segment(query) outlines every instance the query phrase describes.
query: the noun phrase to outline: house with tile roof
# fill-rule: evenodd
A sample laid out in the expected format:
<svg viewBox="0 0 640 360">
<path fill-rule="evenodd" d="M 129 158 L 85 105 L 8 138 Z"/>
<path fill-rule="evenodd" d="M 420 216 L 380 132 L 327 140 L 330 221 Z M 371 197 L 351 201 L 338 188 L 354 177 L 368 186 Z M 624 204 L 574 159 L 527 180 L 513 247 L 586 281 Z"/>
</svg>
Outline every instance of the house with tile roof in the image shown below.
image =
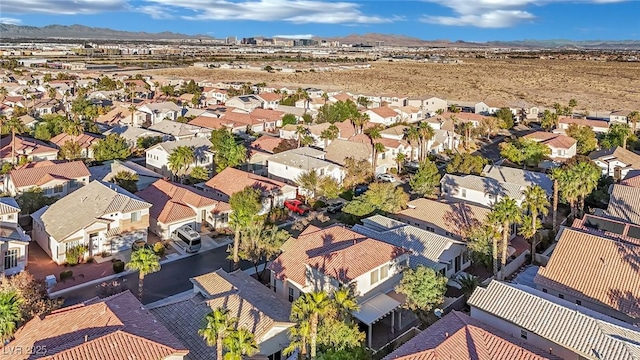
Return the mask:
<svg viewBox="0 0 640 360">
<path fill-rule="evenodd" d="M 194 125 L 165 119 L 156 123 L 148 128 L 149 130 L 164 134 L 168 138 L 175 140 L 184 140 L 196 137 L 202 137 L 207 138 L 211 136 L 211 131 L 210 129 Z"/>
<path fill-rule="evenodd" d="M 632 360 L 638 359 L 640 352 L 640 332 L 636 327 L 579 305 L 525 285 L 501 282 L 493 280 L 486 288 L 478 287 L 468 301 L 471 317 L 491 326 L 540 349 L 545 349 L 549 355 L 554 355 L 564 359 L 578 359 L 601 360 L 605 359 Z"/>
<path fill-rule="evenodd" d="M 211 149 L 211 142 L 209 138 L 203 137 L 193 137 L 182 140 L 175 140 L 162 142 L 152 146 L 145 150 L 147 168 L 157 172 L 167 177 L 171 177 L 173 175 L 169 167 L 168 159 L 171 153 L 177 148 L 181 146 L 185 146 L 193 148 L 195 156 L 194 162 L 189 165 L 189 169 L 198 166 L 203 167 L 209 170 L 213 168 L 214 160 L 214 153 Z"/>
<path fill-rule="evenodd" d="M 630 170 L 626 175 L 620 183 L 622 185 L 634 187 L 640 187 L 640 170 Z"/>
<path fill-rule="evenodd" d="M 194 230 L 199 231 L 205 226 L 216 228 L 226 227 L 231 209 L 228 203 L 214 199 L 212 195 L 188 186 L 159 179 L 144 190 L 138 191 L 135 195 L 152 205 L 149 211 L 149 230 L 163 239 L 169 239 L 174 231 L 183 225 L 190 225 Z"/>
<path fill-rule="evenodd" d="M 258 95 L 254 95 L 244 95 L 236 96 L 232 97 L 225 102 L 225 105 L 239 109 L 249 112 L 257 108 L 261 108 L 264 101 L 256 96 Z"/>
<path fill-rule="evenodd" d="M 165 141 L 171 140 L 166 134 L 148 129 L 145 129 L 140 127 L 126 126 L 119 125 L 111 128 L 103 133 L 105 136 L 111 134 L 116 134 L 123 138 L 132 149 L 138 148 L 138 139 L 141 138 L 149 138 L 147 137 L 159 138 Z"/>
<path fill-rule="evenodd" d="M 338 183 L 342 183 L 345 175 L 343 167 L 326 159 L 326 152 L 308 147 L 303 147 L 286 151 L 270 156 L 267 160 L 268 177 L 280 181 L 290 184 L 295 184 L 301 174 L 311 170 L 315 171 L 320 175 L 333 177 Z"/>
<path fill-rule="evenodd" d="M 439 110 L 445 111 L 448 106 L 446 100 L 433 96 L 427 95 L 429 96 L 412 97 L 408 98 L 407 104 L 409 105 L 421 108 L 426 113 L 432 116 Z"/>
<path fill-rule="evenodd" d="M 91 175 L 90 180 L 100 180 L 106 182 L 111 182 L 118 173 L 125 172 L 136 175 L 138 179 L 136 182 L 136 189 L 139 191 L 145 189 L 159 179 L 163 179 L 163 176 L 147 168 L 132 161 L 127 161 L 114 160 L 110 161 L 107 161 L 100 165 L 89 167 L 88 169 Z"/>
<path fill-rule="evenodd" d="M 461 175 L 445 174 L 440 181 L 443 199 L 450 201 L 460 201 L 471 202 L 486 207 L 490 207 L 502 197 L 509 197 L 515 200 L 520 205 L 524 197 L 523 192 L 526 188 L 526 186 L 498 180 L 489 177 L 485 177 L 474 175 Z"/>
<path fill-rule="evenodd" d="M 68 142 L 75 142 L 79 145 L 81 150 L 80 155 L 82 158 L 93 159 L 93 146 L 100 140 L 105 137 L 100 134 L 96 134 L 85 132 L 77 136 L 73 136 L 63 132 L 58 135 L 53 137 L 49 141 L 54 144 L 60 149 Z"/>
<path fill-rule="evenodd" d="M 335 225 L 322 229 L 310 225 L 296 238 L 291 238 L 281 247 L 282 253 L 270 264 L 272 289 L 280 296 L 292 302 L 304 293 L 322 290 L 330 293 L 341 286 L 352 286 L 361 309 L 353 313 L 354 317 L 368 327 L 368 340 L 371 347 L 371 330 L 374 323 L 399 309 L 404 301 L 403 297 L 393 290 L 399 282 L 403 271 L 409 264 L 410 252 L 400 247 L 362 235 L 343 226 Z"/>
<path fill-rule="evenodd" d="M 605 213 L 609 217 L 615 218 L 620 220 L 638 225 L 640 225 L 640 188 L 636 187 L 627 186 L 619 184 L 613 184 L 609 189 L 609 203 Z"/>
<path fill-rule="evenodd" d="M 607 132 L 609 129 L 609 122 L 601 120 L 592 120 L 580 118 L 566 117 L 558 117 L 558 127 L 552 132 L 564 134 L 568 128 L 572 125 L 585 126 L 589 127 L 597 134 L 601 134 Z"/>
<path fill-rule="evenodd" d="M 42 208 L 31 214 L 33 221 L 32 237 L 38 244 L 56 263 L 61 264 L 66 261 L 66 252 L 71 248 L 81 245 L 87 246 L 89 256 L 99 255 L 105 252 L 113 254 L 118 252 L 130 250 L 132 243 L 136 240 L 146 240 L 149 223 L 149 210 L 152 204 L 146 202 L 139 197 L 114 184 L 95 180 L 57 201 L 53 204 Z"/>
<path fill-rule="evenodd" d="M 477 225 L 484 222 L 490 211 L 488 208 L 474 205 L 463 201 L 455 202 L 439 201 L 423 198 L 419 198 L 409 202 L 407 208 L 396 214 L 390 215 L 392 217 L 415 227 L 458 240 L 464 239 L 468 230 Z"/>
<path fill-rule="evenodd" d="M 620 320 L 634 324 L 640 324 L 640 276 L 638 276 L 638 264 L 640 264 L 640 245 L 620 238 L 612 238 L 565 227 L 559 235 L 557 244 L 547 265 L 540 268 L 534 280 L 538 289 Z"/>
<path fill-rule="evenodd" d="M 189 348 L 189 360 L 216 360 L 216 347 L 207 345 L 198 332 L 206 315 L 219 307 L 223 307 L 229 310 L 229 316 L 237 318 L 236 327 L 248 329 L 254 335 L 259 348 L 258 355 L 270 359 L 285 359 L 281 351 L 289 345 L 288 329 L 295 324 L 289 320 L 292 305 L 275 294 L 268 288 L 243 271 L 239 270 L 229 273 L 220 269 L 216 271 L 192 278 L 193 293 L 185 293 L 180 297 L 168 302 L 161 301 L 155 304 L 149 304 L 150 312 L 183 343 Z"/>
<path fill-rule="evenodd" d="M 135 116 L 135 122 L 139 124 L 147 124 L 150 126 L 166 119 L 174 121 L 181 115 L 181 108 L 173 102 L 158 102 L 156 103 L 147 103 L 138 107 Z"/>
<path fill-rule="evenodd" d="M 452 311 L 382 359 L 385 360 L 448 360 L 452 359 L 495 360 L 560 360 L 561 358 L 544 350 L 530 345 L 520 338 L 506 333 L 458 311 Z"/>
<path fill-rule="evenodd" d="M 272 179 L 230 167 L 228 167 L 204 183 L 204 190 L 212 195 L 218 201 L 228 202 L 232 194 L 242 191 L 245 187 L 252 187 L 261 191 L 262 197 L 262 208 L 261 213 L 266 213 L 274 207 L 282 207 L 285 200 L 295 198 L 297 193 L 297 188 L 282 182 Z"/>
<path fill-rule="evenodd" d="M 381 124 L 385 126 L 389 126 L 396 123 L 401 121 L 402 117 L 398 112 L 391 108 L 386 106 L 378 107 L 366 110 L 365 112 L 369 117 L 371 123 Z"/>
<path fill-rule="evenodd" d="M 265 92 L 255 95 L 258 99 L 262 100 L 262 108 L 265 109 L 277 109 L 279 105 L 281 98 L 282 97 L 278 94 Z"/>
<path fill-rule="evenodd" d="M 41 317 L 36 316 L 16 332 L 12 341 L 4 349 L 31 349 L 3 353 L 3 359 L 12 360 L 40 359 L 109 360 L 123 359 L 152 360 L 164 359 L 169 360 L 185 360 L 190 351 L 168 329 L 128 291 L 103 299 L 95 298 L 80 304 L 63 308 Z"/>
<path fill-rule="evenodd" d="M 626 110 L 622 109 L 624 110 L 619 110 L 611 112 L 609 119 L 610 122 L 621 123 L 627 124 L 628 123 L 628 119 L 627 117 L 631 114 L 632 110 Z"/>
<path fill-rule="evenodd" d="M 15 199 L 11 197 L 0 197 L 0 254 L 5 261 L 0 262 L 0 275 L 14 275 L 24 270 L 27 264 L 28 254 L 28 246 L 31 239 L 18 223 L 20 208 Z"/>
<path fill-rule="evenodd" d="M 560 134 L 551 133 L 542 131 L 539 131 L 525 135 L 524 138 L 529 139 L 544 144 L 549 148 L 551 152 L 549 156 L 555 159 L 569 159 L 577 154 L 577 141 L 570 137 Z"/>
<path fill-rule="evenodd" d="M 471 265 L 470 255 L 464 242 L 430 232 L 381 215 L 375 215 L 361 220 L 363 225 L 357 224 L 353 226 L 352 230 L 361 234 L 410 251 L 409 262 L 409 267 L 425 266 L 433 269 L 448 278 L 452 278 Z"/>
<path fill-rule="evenodd" d="M 595 162 L 602 170 L 603 176 L 610 176 L 616 179 L 624 179 L 630 171 L 636 170 L 640 171 L 640 155 L 636 153 L 620 147 L 609 149 L 604 149 L 592 152 L 589 154 L 589 158 Z"/>
<path fill-rule="evenodd" d="M 598 236 L 616 239 L 619 239 L 625 242 L 640 246 L 640 226 L 619 220 L 604 216 L 592 214 L 585 214 L 582 219 L 576 217 L 570 227 Z"/>
<path fill-rule="evenodd" d="M 485 165 L 482 172 L 482 176 L 494 179 L 498 181 L 519 185 L 524 187 L 537 186 L 541 186 L 550 197 L 553 193 L 553 182 L 549 176 L 546 173 L 525 170 L 518 168 L 496 165 Z"/>
<path fill-rule="evenodd" d="M 12 196 L 17 196 L 33 188 L 38 188 L 42 189 L 44 195 L 50 197 L 54 196 L 63 197 L 79 188 L 88 184 L 90 180 L 90 173 L 83 161 L 60 162 L 58 161 L 41 161 L 27 164 L 11 171 L 5 178 L 5 187 L 7 192 Z"/>
<path fill-rule="evenodd" d="M 42 141 L 32 138 L 19 135 L 15 135 L 15 153 L 16 163 L 20 159 L 25 158 L 28 160 L 33 162 L 47 160 L 56 160 L 58 156 L 58 150 L 56 147 L 49 145 Z M 0 161 L 11 162 L 13 154 L 13 143 L 11 134 L 0 138 Z"/>
</svg>

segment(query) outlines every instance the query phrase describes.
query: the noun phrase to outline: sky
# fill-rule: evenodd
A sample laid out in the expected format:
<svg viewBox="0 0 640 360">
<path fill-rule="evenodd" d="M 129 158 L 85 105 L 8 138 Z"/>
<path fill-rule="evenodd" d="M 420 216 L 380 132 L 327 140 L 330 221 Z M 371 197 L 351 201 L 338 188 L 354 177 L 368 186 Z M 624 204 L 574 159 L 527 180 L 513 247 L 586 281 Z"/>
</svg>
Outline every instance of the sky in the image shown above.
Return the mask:
<svg viewBox="0 0 640 360">
<path fill-rule="evenodd" d="M 442 39 L 472 41 L 547 39 L 593 40 L 640 40 L 640 0 L 416 0 L 412 1 L 392 0 L 342 1 L 326 0 L 0 0 L 0 23 L 36 26 L 56 24 L 67 25 L 77 24 L 121 30 L 155 32 L 169 31 L 193 35 L 200 34 L 221 38 L 228 36 L 247 37 L 254 36 L 303 38 L 312 36 L 329 37 L 352 34 L 377 33 L 404 35 L 429 40 Z"/>
</svg>

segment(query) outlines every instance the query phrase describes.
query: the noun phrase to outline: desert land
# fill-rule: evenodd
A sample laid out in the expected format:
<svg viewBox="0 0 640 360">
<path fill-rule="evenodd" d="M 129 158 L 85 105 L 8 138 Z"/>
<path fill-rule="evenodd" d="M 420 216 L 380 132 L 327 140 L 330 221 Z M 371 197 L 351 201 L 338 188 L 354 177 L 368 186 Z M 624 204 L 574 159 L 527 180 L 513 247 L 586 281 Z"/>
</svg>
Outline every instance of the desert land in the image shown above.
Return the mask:
<svg viewBox="0 0 640 360">
<path fill-rule="evenodd" d="M 522 60 L 512 59 L 502 60 L 466 59 L 460 64 L 421 63 L 413 62 L 373 62 L 369 70 L 347 70 L 331 72 L 282 73 L 261 71 L 193 68 L 177 68 L 146 71 L 154 76 L 205 79 L 216 81 L 247 81 L 295 87 L 318 87 L 328 90 L 342 90 L 358 93 L 394 93 L 415 96 L 431 95 L 456 100 L 481 100 L 506 104 L 519 101 L 523 101 L 543 106 L 550 106 L 555 102 L 566 103 L 572 98 L 577 100 L 579 109 L 598 110 L 637 109 L 640 103 L 640 62 L 611 62 L 560 60 Z"/>
</svg>

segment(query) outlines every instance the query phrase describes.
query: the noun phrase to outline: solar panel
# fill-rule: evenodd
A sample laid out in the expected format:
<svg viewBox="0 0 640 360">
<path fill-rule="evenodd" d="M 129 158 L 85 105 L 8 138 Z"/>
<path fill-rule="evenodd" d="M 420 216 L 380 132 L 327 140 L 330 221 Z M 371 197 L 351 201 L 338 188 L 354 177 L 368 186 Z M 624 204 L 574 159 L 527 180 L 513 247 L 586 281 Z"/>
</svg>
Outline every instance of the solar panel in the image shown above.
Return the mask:
<svg viewBox="0 0 640 360">
<path fill-rule="evenodd" d="M 629 229 L 627 233 L 627 236 L 637 239 L 640 239 L 640 227 L 631 225 L 630 227 L 629 225 Z"/>
<path fill-rule="evenodd" d="M 602 231 L 614 233 L 620 235 L 624 233 L 625 228 L 625 224 L 612 221 L 605 219 L 588 216 L 584 224 L 587 227 L 600 230 Z"/>
</svg>

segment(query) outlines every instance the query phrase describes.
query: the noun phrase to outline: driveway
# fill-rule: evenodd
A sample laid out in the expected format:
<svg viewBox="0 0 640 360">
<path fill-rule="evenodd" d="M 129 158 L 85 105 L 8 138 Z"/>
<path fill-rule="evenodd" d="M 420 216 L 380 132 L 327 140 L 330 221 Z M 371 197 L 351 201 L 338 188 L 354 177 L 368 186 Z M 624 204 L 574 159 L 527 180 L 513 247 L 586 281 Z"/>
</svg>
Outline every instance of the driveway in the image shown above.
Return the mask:
<svg viewBox="0 0 640 360">
<path fill-rule="evenodd" d="M 228 272 L 232 264 L 227 258 L 226 247 L 221 247 L 208 251 L 204 251 L 192 256 L 164 264 L 159 272 L 147 275 L 144 281 L 144 292 L 142 300 L 142 304 L 147 304 L 191 289 L 193 286 L 189 279 L 222 268 Z M 86 286 L 86 287 L 73 291 L 64 295 L 64 305 L 66 306 L 82 302 L 98 295 L 97 290 L 95 286 Z M 135 294 L 137 294 L 138 278 L 138 273 L 131 273 L 120 280 Z M 253 264 L 244 261 L 240 264 L 242 270 L 254 267 Z"/>
</svg>

